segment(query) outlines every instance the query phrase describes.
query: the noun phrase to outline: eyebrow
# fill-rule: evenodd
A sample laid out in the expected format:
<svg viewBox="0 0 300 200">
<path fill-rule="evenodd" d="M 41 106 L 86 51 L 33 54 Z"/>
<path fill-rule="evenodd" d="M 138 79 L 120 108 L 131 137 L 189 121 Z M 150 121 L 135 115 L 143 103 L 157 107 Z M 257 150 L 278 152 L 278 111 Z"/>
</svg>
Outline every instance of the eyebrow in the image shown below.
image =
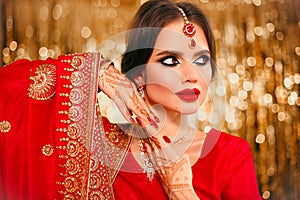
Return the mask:
<svg viewBox="0 0 300 200">
<path fill-rule="evenodd" d="M 156 54 L 156 56 L 171 55 L 169 54 L 173 55 L 177 55 L 182 56 L 183 54 L 182 52 L 176 51 L 170 50 L 172 51 L 168 50 L 166 50 L 161 52 L 160 52 Z M 194 54 L 194 56 L 202 55 L 205 54 L 209 54 L 210 56 L 210 51 L 206 49 L 199 51 Z"/>
</svg>

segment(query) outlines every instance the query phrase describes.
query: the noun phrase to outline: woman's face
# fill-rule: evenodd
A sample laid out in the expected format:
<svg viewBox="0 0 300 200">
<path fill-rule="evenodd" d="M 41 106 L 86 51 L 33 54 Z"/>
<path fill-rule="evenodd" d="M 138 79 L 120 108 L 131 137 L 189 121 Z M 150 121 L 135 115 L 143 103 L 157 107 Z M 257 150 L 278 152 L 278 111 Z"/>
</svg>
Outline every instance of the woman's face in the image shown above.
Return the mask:
<svg viewBox="0 0 300 200">
<path fill-rule="evenodd" d="M 143 80 L 145 81 L 146 94 L 147 102 L 153 105 L 158 104 L 164 107 L 168 111 L 172 111 L 184 114 L 190 114 L 195 113 L 203 102 L 206 96 L 209 82 L 211 81 L 212 71 L 210 60 L 210 54 L 207 41 L 202 28 L 195 23 L 196 33 L 194 37 L 197 44 L 195 48 L 190 48 L 189 43 L 190 45 L 191 38 L 185 36 L 182 30 L 184 25 L 183 20 L 177 20 L 168 24 L 164 28 L 159 34 L 156 41 L 153 52 L 145 68 Z"/>
</svg>

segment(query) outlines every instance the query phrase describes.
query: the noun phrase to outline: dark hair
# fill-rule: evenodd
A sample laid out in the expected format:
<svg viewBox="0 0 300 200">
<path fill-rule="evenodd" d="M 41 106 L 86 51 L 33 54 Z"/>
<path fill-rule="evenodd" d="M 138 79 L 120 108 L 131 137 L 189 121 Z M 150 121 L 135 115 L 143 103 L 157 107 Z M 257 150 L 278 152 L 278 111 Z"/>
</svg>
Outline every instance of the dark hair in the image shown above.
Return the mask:
<svg viewBox="0 0 300 200">
<path fill-rule="evenodd" d="M 216 57 L 215 43 L 213 33 L 208 20 L 202 11 L 198 7 L 191 3 L 187 2 L 174 3 L 168 0 L 150 0 L 143 4 L 138 11 L 135 16 L 130 27 L 132 31 L 130 33 L 128 40 L 127 48 L 124 55 L 121 63 L 122 69 L 122 73 L 128 72 L 133 68 L 145 65 L 149 59 L 152 53 L 155 42 L 161 28 L 162 28 L 169 23 L 182 17 L 182 16 L 177 7 L 180 7 L 185 13 L 189 21 L 194 23 L 200 26 L 203 30 L 207 40 L 209 49 L 211 54 L 212 61 L 212 67 L 213 73 L 215 68 L 213 63 Z M 128 78 L 132 80 L 133 78 L 133 74 L 129 75 L 127 74 Z M 157 29 L 147 29 L 147 27 L 157 27 Z"/>
</svg>

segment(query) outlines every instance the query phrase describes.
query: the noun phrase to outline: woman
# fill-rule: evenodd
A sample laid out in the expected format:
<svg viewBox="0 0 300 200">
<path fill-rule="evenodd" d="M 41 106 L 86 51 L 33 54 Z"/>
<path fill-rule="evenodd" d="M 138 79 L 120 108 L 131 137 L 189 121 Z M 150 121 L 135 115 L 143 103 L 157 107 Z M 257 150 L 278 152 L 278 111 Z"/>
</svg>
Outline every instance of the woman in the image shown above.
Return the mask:
<svg viewBox="0 0 300 200">
<path fill-rule="evenodd" d="M 122 70 L 137 86 L 146 103 L 160 120 L 158 127 L 149 127 L 143 130 L 133 127 L 127 131 L 130 135 L 134 135 L 126 157 L 119 172 L 117 173 L 113 186 L 116 199 L 209 199 L 226 199 L 230 200 L 237 199 L 261 199 L 258 190 L 251 152 L 249 146 L 244 140 L 213 129 L 207 134 L 189 126 L 187 116 L 196 113 L 206 97 L 208 86 L 214 77 L 215 73 L 215 46 L 212 31 L 206 18 L 198 8 L 190 3 L 173 3 L 169 1 L 149 0 L 139 9 L 133 21 L 131 33 L 129 37 L 127 50 L 122 61 Z M 145 121 L 137 118 L 139 124 L 144 125 Z M 157 27 L 157 29 L 148 28 L 146 27 Z"/>
<path fill-rule="evenodd" d="M 2 93 L 0 100 L 0 120 L 1 124 L 0 149 L 0 199 L 201 199 L 259 199 L 251 152 L 246 142 L 240 139 L 215 130 L 205 134 L 190 126 L 186 116 L 196 113 L 206 97 L 208 84 L 214 76 L 215 69 L 211 61 L 215 60 L 215 50 L 212 33 L 207 20 L 197 8 L 191 4 L 185 3 L 174 4 L 169 1 L 156 0 L 145 3 L 139 10 L 133 22 L 133 28 L 142 28 L 133 31 L 129 38 L 127 50 L 122 61 L 122 71 L 137 85 L 141 97 L 135 95 L 130 82 L 111 66 L 106 68 L 98 54 L 80 54 L 61 56 L 58 60 L 32 61 L 21 60 L 0 70 L 1 75 L 0 86 Z M 97 103 L 96 98 L 98 87 L 116 101 L 125 118 L 134 124 L 113 124 L 98 112 L 102 102 Z M 135 112 L 131 119 L 130 111 Z M 145 102 L 140 100 L 145 97 Z"/>
</svg>

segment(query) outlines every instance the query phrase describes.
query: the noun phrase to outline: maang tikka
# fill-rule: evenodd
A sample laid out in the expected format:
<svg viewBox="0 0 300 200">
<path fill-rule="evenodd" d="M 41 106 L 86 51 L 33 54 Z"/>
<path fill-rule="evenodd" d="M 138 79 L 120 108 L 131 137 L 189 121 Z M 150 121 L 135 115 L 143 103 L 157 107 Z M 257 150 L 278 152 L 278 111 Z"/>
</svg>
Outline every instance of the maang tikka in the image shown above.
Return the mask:
<svg viewBox="0 0 300 200">
<path fill-rule="evenodd" d="M 178 7 L 177 7 L 182 15 L 183 17 L 184 22 L 183 33 L 187 36 L 191 38 L 191 40 L 189 46 L 191 48 L 195 48 L 196 46 L 196 42 L 194 38 L 195 32 L 196 34 L 196 29 L 194 25 L 190 22 L 189 21 L 185 13 L 182 8 Z"/>
</svg>

